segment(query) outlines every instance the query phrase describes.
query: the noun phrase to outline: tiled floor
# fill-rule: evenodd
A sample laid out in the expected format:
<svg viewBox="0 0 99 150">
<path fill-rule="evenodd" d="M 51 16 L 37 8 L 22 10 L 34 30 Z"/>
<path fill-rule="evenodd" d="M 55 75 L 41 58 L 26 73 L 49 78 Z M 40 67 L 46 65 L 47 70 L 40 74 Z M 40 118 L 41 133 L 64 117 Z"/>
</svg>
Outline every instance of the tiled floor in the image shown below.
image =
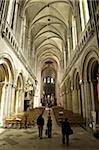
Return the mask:
<svg viewBox="0 0 99 150">
<path fill-rule="evenodd" d="M 70 136 L 70 143 L 69 147 L 66 147 L 66 145 L 63 145 L 61 141 L 61 130 L 59 126 L 57 125 L 54 117 L 52 112 L 51 112 L 53 124 L 53 127 L 52 138 L 48 139 L 44 133 L 45 133 L 46 126 L 46 122 L 48 113 L 47 109 L 44 114 L 45 124 L 44 128 L 43 139 L 39 139 L 38 136 L 38 130 L 37 126 L 33 127 L 34 128 L 24 129 L 7 129 L 3 132 L 0 135 L 0 150 L 63 150 L 67 149 L 72 150 L 99 150 L 99 140 L 94 138 L 88 134 L 85 130 L 79 127 L 77 127 L 73 128 L 74 134 Z"/>
</svg>

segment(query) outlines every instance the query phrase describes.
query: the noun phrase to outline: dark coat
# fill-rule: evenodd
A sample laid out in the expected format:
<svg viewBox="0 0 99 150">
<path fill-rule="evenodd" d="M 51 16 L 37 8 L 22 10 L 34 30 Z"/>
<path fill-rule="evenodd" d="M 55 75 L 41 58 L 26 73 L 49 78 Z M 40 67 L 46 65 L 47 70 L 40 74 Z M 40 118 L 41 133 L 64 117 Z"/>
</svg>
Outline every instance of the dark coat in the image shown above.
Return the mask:
<svg viewBox="0 0 99 150">
<path fill-rule="evenodd" d="M 50 119 L 48 119 L 47 126 L 49 128 L 53 127 L 52 126 L 52 120 Z"/>
<path fill-rule="evenodd" d="M 62 122 L 62 134 L 66 134 L 69 135 L 70 130 L 70 126 L 69 122 L 65 120 L 65 121 Z"/>
<path fill-rule="evenodd" d="M 42 127 L 44 124 L 44 119 L 41 114 L 37 119 L 37 125 L 41 125 Z"/>
</svg>

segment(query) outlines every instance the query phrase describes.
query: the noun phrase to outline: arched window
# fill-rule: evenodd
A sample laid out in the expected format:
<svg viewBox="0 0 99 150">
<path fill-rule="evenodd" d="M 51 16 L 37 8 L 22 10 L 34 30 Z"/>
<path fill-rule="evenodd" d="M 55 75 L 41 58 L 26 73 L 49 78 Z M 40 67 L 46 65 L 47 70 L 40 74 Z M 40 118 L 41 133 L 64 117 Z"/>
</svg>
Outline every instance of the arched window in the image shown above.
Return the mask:
<svg viewBox="0 0 99 150">
<path fill-rule="evenodd" d="M 16 0 L 10 0 L 9 5 L 7 19 L 7 21 L 11 28 L 13 28 L 14 18 L 15 12 Z"/>
<path fill-rule="evenodd" d="M 46 78 L 45 79 L 44 77 L 43 82 L 46 83 Z"/>
<path fill-rule="evenodd" d="M 14 22 L 15 12 L 16 1 L 14 2 L 13 11 L 12 17 L 11 28 L 13 29 Z"/>
<path fill-rule="evenodd" d="M 82 32 L 85 28 L 85 25 L 88 23 L 89 19 L 89 13 L 87 0 L 79 0 L 80 8 L 81 22 L 82 28 Z"/>
<path fill-rule="evenodd" d="M 72 40 L 73 46 L 73 50 L 74 50 L 77 44 L 77 35 L 76 24 L 76 20 L 74 16 L 72 14 L 72 38 L 73 42 Z"/>
<path fill-rule="evenodd" d="M 51 82 L 53 85 L 54 81 L 53 78 L 51 78 Z"/>
<path fill-rule="evenodd" d="M 78 13 L 79 17 L 80 29 L 80 31 L 82 31 L 82 27 L 81 20 L 80 9 L 80 5 L 78 1 L 78 11 L 79 15 Z"/>
<path fill-rule="evenodd" d="M 50 77 L 47 78 L 47 83 L 50 83 Z"/>
</svg>

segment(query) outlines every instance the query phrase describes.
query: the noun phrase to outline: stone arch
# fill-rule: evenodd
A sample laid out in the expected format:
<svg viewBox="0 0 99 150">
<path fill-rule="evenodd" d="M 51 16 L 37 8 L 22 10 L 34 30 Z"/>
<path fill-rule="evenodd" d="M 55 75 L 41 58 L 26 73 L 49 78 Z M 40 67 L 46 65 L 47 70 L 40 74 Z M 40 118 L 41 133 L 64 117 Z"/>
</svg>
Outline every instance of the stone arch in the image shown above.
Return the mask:
<svg viewBox="0 0 99 150">
<path fill-rule="evenodd" d="M 76 112 L 81 114 L 83 117 L 83 113 L 82 102 L 82 95 L 81 91 L 80 78 L 80 72 L 78 72 L 79 70 L 75 68 L 73 75 L 73 88 L 75 95 L 75 99 L 73 99 L 73 106 L 75 111 L 76 109 Z"/>
<path fill-rule="evenodd" d="M 13 59 L 8 53 L 4 53 L 3 55 L 1 52 L 0 57 L 0 64 L 5 63 L 3 64 L 7 63 L 5 64 L 9 67 L 8 68 L 10 75 L 10 80 L 9 81 L 13 83 L 15 79 L 15 67 Z M 11 72 L 11 73 L 10 74 L 10 72 Z"/>
<path fill-rule="evenodd" d="M 5 117 L 10 115 L 11 113 L 12 96 L 12 88 L 14 81 L 14 70 L 11 60 L 12 60 L 10 56 L 6 55 L 7 56 L 3 55 L 5 56 L 0 57 L 0 123 L 2 126 L 3 122 L 3 121 Z"/>
<path fill-rule="evenodd" d="M 81 73 L 81 77 L 83 80 L 87 80 L 87 77 L 86 79 L 87 75 L 87 72 L 86 72 L 89 60 L 93 58 L 95 59 L 99 61 L 99 60 L 98 60 L 99 56 L 98 50 L 99 51 L 95 46 L 91 47 L 90 46 L 87 50 L 86 48 L 86 53 L 84 53 L 82 58 L 81 61 L 81 69 L 82 67 Z"/>
<path fill-rule="evenodd" d="M 17 75 L 16 82 L 16 88 L 15 92 L 14 105 L 14 112 L 18 113 L 19 112 L 23 111 L 24 107 L 24 79 L 22 73 L 20 73 Z"/>
<path fill-rule="evenodd" d="M 72 111 L 72 93 L 71 89 L 72 91 L 71 86 L 71 80 L 70 76 L 69 76 L 66 83 L 67 87 L 66 85 L 66 92 L 67 98 L 66 96 L 67 102 L 67 110 L 68 110 Z"/>
<path fill-rule="evenodd" d="M 61 100 L 63 104 L 63 106 L 66 110 L 66 100 L 67 102 L 66 93 L 66 86 L 65 82 L 64 82 L 61 88 L 61 90 L 62 100 Z"/>
<path fill-rule="evenodd" d="M 85 55 L 85 57 L 83 59 L 82 73 L 82 77 L 84 84 L 85 89 L 84 92 L 85 98 L 85 102 L 87 106 L 86 107 L 87 114 L 86 114 L 89 119 L 93 120 L 97 123 L 99 123 L 99 112 L 98 114 L 99 110 L 99 103 L 98 99 L 99 95 L 98 88 L 98 70 L 99 66 L 98 68 L 99 60 L 99 55 L 96 48 L 94 47 L 90 47 Z M 93 114 L 94 112 L 94 116 Z"/>
</svg>

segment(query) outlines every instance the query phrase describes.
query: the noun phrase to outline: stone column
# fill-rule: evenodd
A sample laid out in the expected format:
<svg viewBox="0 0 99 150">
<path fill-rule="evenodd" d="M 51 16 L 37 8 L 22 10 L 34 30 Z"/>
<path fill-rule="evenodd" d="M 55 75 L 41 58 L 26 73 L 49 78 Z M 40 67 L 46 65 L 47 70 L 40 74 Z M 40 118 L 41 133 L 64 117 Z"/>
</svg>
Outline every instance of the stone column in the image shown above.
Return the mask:
<svg viewBox="0 0 99 150">
<path fill-rule="evenodd" d="M 73 50 L 75 49 L 77 42 L 77 38 L 76 31 L 75 27 L 76 28 L 75 18 L 76 17 L 72 16 L 72 34 L 73 46 Z"/>
<path fill-rule="evenodd" d="M 61 103 L 64 108 L 64 92 L 62 92 L 61 95 Z"/>
<path fill-rule="evenodd" d="M 72 98 L 71 91 L 69 91 L 67 95 L 67 109 L 72 111 Z"/>
<path fill-rule="evenodd" d="M 64 71 L 66 68 L 66 51 L 64 47 Z"/>
<path fill-rule="evenodd" d="M 12 85 L 12 95 L 11 100 L 12 98 L 11 102 L 11 106 L 10 108 L 11 110 L 11 114 L 15 113 L 14 112 L 14 105 L 15 95 L 15 91 L 16 85 Z"/>
<path fill-rule="evenodd" d="M 5 109 L 4 112 L 5 116 L 8 116 L 8 99 L 9 95 L 8 88 L 8 83 L 6 83 L 6 87 L 5 100 L 5 107 L 4 105 Z"/>
<path fill-rule="evenodd" d="M 70 46 L 70 35 L 68 35 L 68 37 L 67 37 L 67 44 L 68 44 L 68 61 L 70 61 L 70 57 L 71 57 L 71 51 L 70 50 L 71 49 L 71 46 Z M 69 33 L 68 33 L 69 34 Z"/>
<path fill-rule="evenodd" d="M 78 113 L 81 114 L 81 104 L 80 93 L 80 89 L 77 89 L 77 93 L 78 105 Z"/>
<path fill-rule="evenodd" d="M 83 113 L 83 117 L 86 118 L 86 110 L 85 101 L 85 97 L 84 93 L 85 95 L 84 90 L 84 85 L 82 81 L 80 84 L 81 88 L 81 92 L 82 100 L 82 105 Z"/>
<path fill-rule="evenodd" d="M 25 57 L 29 57 L 25 55 L 29 55 L 27 54 L 26 45 L 27 41 L 26 40 L 26 32 L 27 28 L 26 23 L 26 17 L 24 17 L 23 30 L 23 52 L 25 56 Z M 26 50 L 26 51 L 25 52 L 25 50 Z"/>
<path fill-rule="evenodd" d="M 41 79 L 41 85 L 40 90 L 41 88 L 40 93 L 40 101 L 42 97 L 43 99 L 43 86 L 44 82 L 42 78 Z"/>
<path fill-rule="evenodd" d="M 96 111 L 95 111 L 95 98 L 94 98 L 94 87 L 93 87 L 93 83 L 90 81 L 90 88 L 91 88 L 91 121 L 93 125 L 93 130 L 95 130 L 96 127 Z M 98 92 L 98 87 L 97 87 L 97 92 Z M 98 81 L 99 82 L 99 81 Z M 98 84 L 99 84 L 99 83 Z"/>
<path fill-rule="evenodd" d="M 32 43 L 31 36 L 31 31 L 29 27 L 28 32 L 28 59 L 30 62 L 31 65 L 31 53 L 32 55 L 31 50 L 31 41 Z"/>
<path fill-rule="evenodd" d="M 69 110 L 72 111 L 72 91 L 70 91 L 69 95 L 70 99 L 69 106 Z"/>
<path fill-rule="evenodd" d="M 66 90 L 65 88 L 64 95 L 64 109 L 66 109 L 67 105 L 67 99 Z"/>
<path fill-rule="evenodd" d="M 94 94 L 93 87 L 94 89 L 93 84 L 90 80 L 90 82 L 91 94 L 91 107 L 92 111 L 95 111 L 95 105 Z M 99 83 L 98 82 L 98 84 L 99 84 Z"/>
<path fill-rule="evenodd" d="M 21 102 L 21 110 L 23 113 L 24 109 L 24 90 L 22 89 L 21 93 L 22 91 Z"/>
<path fill-rule="evenodd" d="M 97 82 L 97 89 L 98 99 L 98 103 L 99 101 L 99 74 L 97 77 L 98 84 Z M 93 89 L 93 88 L 92 87 L 92 89 Z"/>
<path fill-rule="evenodd" d="M 23 95 L 24 97 L 23 93 L 24 95 L 23 90 L 24 89 L 20 89 L 19 91 L 18 104 L 18 112 L 22 112 L 24 107 L 24 105 L 23 104 L 25 103 L 23 103 L 24 99 Z"/>
<path fill-rule="evenodd" d="M 90 107 L 90 97 L 89 84 L 86 80 L 84 83 L 84 87 L 85 99 L 86 113 L 86 125 L 88 125 L 90 117 L 90 110 L 91 112 Z"/>
<path fill-rule="evenodd" d="M 73 112 L 75 113 L 79 113 L 79 106 L 77 94 L 77 89 L 73 89 L 72 94 L 72 100 Z"/>
<path fill-rule="evenodd" d="M 18 104 L 17 102 L 18 106 L 17 108 L 18 110 L 19 113 L 21 109 L 21 89 L 19 89 L 18 92 Z"/>
<path fill-rule="evenodd" d="M 17 89 L 16 94 L 16 113 L 18 113 L 19 100 L 19 89 Z"/>
<path fill-rule="evenodd" d="M 23 35 L 24 37 L 23 32 L 24 23 L 24 19 L 25 18 L 21 17 L 21 25 L 20 29 L 21 27 L 20 36 L 19 43 L 21 50 L 22 53 L 23 51 L 22 52 L 23 49 Z"/>
<path fill-rule="evenodd" d="M 12 84 L 8 84 L 8 116 L 12 115 L 11 114 L 11 108 L 12 96 Z"/>
<path fill-rule="evenodd" d="M 67 93 L 67 110 L 69 110 L 69 90 Z"/>
<path fill-rule="evenodd" d="M 60 98 L 62 106 L 64 107 L 64 91 L 62 91 L 61 94 L 61 100 Z"/>
<path fill-rule="evenodd" d="M 2 85 L 2 90 L 1 103 L 1 115 L 0 113 L 1 118 L 0 116 L 0 122 L 2 126 L 3 124 L 3 120 L 5 117 L 5 105 L 6 91 L 6 87 L 7 87 L 5 83 Z"/>
</svg>

